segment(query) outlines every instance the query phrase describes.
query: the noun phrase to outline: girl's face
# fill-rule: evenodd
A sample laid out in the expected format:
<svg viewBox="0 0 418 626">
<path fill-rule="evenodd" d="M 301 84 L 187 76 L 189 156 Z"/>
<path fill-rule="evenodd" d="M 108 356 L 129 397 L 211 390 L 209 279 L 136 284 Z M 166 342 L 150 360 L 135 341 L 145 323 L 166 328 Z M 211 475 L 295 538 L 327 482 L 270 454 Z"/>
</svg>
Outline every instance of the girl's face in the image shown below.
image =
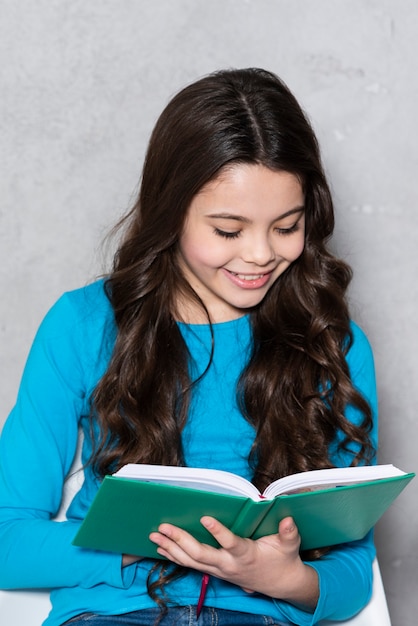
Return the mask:
<svg viewBox="0 0 418 626">
<path fill-rule="evenodd" d="M 305 231 L 304 195 L 300 181 L 295 175 L 282 171 L 274 171 L 260 165 L 244 164 L 227 168 L 214 180 L 209 183 L 193 198 L 187 214 L 184 228 L 179 241 L 179 263 L 186 279 L 207 307 L 212 322 L 216 323 L 231 320 L 242 316 L 251 308 L 259 304 L 277 279 L 303 252 Z M 182 319 L 189 323 L 204 323 L 206 318 L 195 304 L 181 300 L 178 304 Z"/>
</svg>

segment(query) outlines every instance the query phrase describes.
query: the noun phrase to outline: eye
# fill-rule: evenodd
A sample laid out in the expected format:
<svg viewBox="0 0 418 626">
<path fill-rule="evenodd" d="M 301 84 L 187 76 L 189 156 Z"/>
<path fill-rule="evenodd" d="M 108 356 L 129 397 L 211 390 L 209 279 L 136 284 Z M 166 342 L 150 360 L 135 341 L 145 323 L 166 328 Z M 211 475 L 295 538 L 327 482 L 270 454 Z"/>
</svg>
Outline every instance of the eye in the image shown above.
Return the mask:
<svg viewBox="0 0 418 626">
<path fill-rule="evenodd" d="M 299 223 L 299 219 L 295 224 L 288 228 L 275 228 L 278 233 L 278 234 L 286 236 L 286 235 L 290 235 L 295 232 L 299 230 L 300 226 Z"/>
<path fill-rule="evenodd" d="M 217 228 L 214 228 L 214 233 L 219 236 L 228 239 L 235 239 L 239 237 L 241 232 L 242 231 L 236 231 L 230 232 L 221 230 Z"/>
</svg>

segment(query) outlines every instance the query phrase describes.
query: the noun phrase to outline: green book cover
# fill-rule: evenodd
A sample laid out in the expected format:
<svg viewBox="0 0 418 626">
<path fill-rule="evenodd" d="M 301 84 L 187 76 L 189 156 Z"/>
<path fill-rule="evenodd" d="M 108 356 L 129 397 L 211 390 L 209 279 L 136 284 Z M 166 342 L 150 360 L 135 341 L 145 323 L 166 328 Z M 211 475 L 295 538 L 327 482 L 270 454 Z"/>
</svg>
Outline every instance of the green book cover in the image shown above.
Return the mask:
<svg viewBox="0 0 418 626">
<path fill-rule="evenodd" d="M 290 495 L 276 498 L 268 515 L 264 517 L 252 535 L 254 539 L 277 532 L 277 521 L 289 515 L 293 517 L 297 526 L 302 539 L 301 549 L 308 549 L 334 545 L 363 538 L 376 523 L 414 476 L 414 473 L 401 476 L 373 481 L 336 487 L 328 489 Z"/>
<path fill-rule="evenodd" d="M 216 493 L 193 488 L 163 484 L 113 476 L 106 476 L 73 542 L 75 546 L 154 558 L 161 558 L 156 551 L 156 546 L 148 538 L 151 532 L 157 530 L 160 523 L 169 522 L 189 531 L 197 540 L 214 546 L 218 545 L 212 536 L 204 529 L 199 520 L 204 515 L 213 516 L 239 536 L 256 538 L 277 532 L 278 523 L 283 517 L 290 516 L 294 517 L 302 539 L 301 549 L 317 548 L 360 539 L 369 531 L 415 475 L 411 473 L 389 478 L 287 495 L 280 495 L 271 500 Z"/>
</svg>

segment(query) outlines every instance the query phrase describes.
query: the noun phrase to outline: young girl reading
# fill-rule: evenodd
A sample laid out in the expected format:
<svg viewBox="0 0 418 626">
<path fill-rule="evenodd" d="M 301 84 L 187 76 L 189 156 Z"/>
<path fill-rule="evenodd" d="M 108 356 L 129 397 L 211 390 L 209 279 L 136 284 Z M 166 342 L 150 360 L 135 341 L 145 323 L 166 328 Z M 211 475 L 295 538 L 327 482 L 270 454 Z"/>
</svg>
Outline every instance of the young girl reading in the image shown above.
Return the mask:
<svg viewBox="0 0 418 626">
<path fill-rule="evenodd" d="M 52 588 L 52 611 L 45 624 L 143 625 L 154 624 L 293 624 L 311 626 L 323 619 L 346 619 L 361 609 L 370 597 L 374 549 L 372 537 L 309 554 L 300 553 L 298 529 L 290 517 L 281 521 L 275 534 L 254 541 L 237 537 L 213 518 L 203 517 L 200 521 L 219 542 L 220 549 L 201 544 L 179 527 L 164 523 L 151 537 L 163 559 L 148 559 L 78 548 L 71 544 L 103 477 L 129 462 L 195 466 L 228 470 L 252 480 L 260 490 L 277 477 L 306 470 L 373 462 L 376 445 L 376 397 L 372 354 L 365 335 L 349 317 L 345 296 L 351 270 L 325 247 L 334 227 L 333 206 L 313 130 L 293 95 L 274 74 L 258 69 L 218 71 L 183 89 L 165 108 L 152 134 L 144 166 L 139 198 L 123 223 L 125 230 L 110 273 L 104 279 L 63 296 L 45 317 L 29 355 L 16 404 L 3 429 L 0 452 L 0 586 L 4 588 Z M 53 521 L 61 502 L 63 483 L 73 463 L 80 429 L 83 434 L 84 483 L 68 508 L 66 521 Z"/>
</svg>

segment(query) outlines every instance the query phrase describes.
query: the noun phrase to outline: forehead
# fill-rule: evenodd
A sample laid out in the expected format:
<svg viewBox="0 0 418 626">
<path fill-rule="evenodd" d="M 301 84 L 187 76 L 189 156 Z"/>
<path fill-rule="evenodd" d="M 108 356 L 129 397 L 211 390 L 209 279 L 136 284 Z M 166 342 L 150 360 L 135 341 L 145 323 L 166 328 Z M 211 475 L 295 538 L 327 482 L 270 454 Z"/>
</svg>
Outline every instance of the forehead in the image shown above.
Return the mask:
<svg viewBox="0 0 418 626">
<path fill-rule="evenodd" d="M 269 207 L 273 210 L 287 210 L 301 206 L 304 202 L 304 195 L 301 181 L 296 175 L 286 171 L 272 170 L 264 166 L 255 164 L 236 164 L 223 168 L 217 176 L 206 184 L 193 199 L 192 206 L 202 208 L 211 204 L 224 205 L 224 209 L 260 207 Z"/>
</svg>

